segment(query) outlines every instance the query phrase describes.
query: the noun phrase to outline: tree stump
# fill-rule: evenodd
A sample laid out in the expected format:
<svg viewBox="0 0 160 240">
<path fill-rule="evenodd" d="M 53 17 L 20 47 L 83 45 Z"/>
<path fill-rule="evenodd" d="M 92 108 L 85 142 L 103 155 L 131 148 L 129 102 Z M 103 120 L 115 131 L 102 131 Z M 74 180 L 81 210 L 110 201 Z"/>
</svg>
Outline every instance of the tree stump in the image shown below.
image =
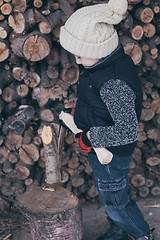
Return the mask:
<svg viewBox="0 0 160 240">
<path fill-rule="evenodd" d="M 20 211 L 24 214 L 29 222 L 33 239 L 34 240 L 60 240 L 64 239 L 69 240 L 82 240 L 82 220 L 81 222 L 82 217 L 78 199 L 70 192 L 62 187 L 57 185 L 53 188 L 42 188 L 34 185 L 30 185 L 25 193 L 17 197 L 18 201 L 18 207 Z"/>
</svg>

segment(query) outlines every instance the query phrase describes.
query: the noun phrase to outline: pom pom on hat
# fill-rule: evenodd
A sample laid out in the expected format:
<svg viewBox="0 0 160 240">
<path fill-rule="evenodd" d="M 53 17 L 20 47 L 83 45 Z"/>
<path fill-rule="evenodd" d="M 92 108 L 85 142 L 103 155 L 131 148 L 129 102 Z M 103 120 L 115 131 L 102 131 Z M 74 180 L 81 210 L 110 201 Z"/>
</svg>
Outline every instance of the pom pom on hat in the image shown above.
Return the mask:
<svg viewBox="0 0 160 240">
<path fill-rule="evenodd" d="M 98 4 L 81 8 L 74 12 L 71 16 L 67 21 L 64 26 L 61 27 L 60 32 L 60 43 L 63 48 L 75 55 L 80 56 L 85 58 L 96 59 L 100 59 L 107 56 L 113 52 L 117 48 L 119 41 L 117 32 L 114 28 L 113 25 L 121 22 L 123 14 L 127 11 L 127 0 L 111 0 L 106 4 Z"/>
<path fill-rule="evenodd" d="M 108 6 L 111 10 L 112 11 L 116 14 L 122 16 L 125 14 L 127 10 L 128 4 L 127 0 L 111 0 L 108 2 Z"/>
</svg>

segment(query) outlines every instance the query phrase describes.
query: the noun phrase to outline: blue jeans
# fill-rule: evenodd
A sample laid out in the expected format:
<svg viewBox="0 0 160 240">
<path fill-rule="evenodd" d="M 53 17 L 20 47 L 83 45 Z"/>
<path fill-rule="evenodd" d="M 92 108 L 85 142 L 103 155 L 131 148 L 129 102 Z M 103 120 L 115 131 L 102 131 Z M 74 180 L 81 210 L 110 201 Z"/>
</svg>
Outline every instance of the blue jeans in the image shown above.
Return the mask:
<svg viewBox="0 0 160 240">
<path fill-rule="evenodd" d="M 112 161 L 106 165 L 102 165 L 97 158 L 95 154 L 90 153 L 88 156 L 91 167 L 93 172 L 100 197 L 103 203 L 105 210 L 107 214 L 117 225 L 135 238 L 138 238 L 144 235 L 149 234 L 149 226 L 146 222 L 140 210 L 135 202 L 131 199 L 130 192 L 128 186 L 128 175 L 129 167 L 131 159 L 131 156 L 126 156 L 120 157 L 114 154 Z"/>
</svg>

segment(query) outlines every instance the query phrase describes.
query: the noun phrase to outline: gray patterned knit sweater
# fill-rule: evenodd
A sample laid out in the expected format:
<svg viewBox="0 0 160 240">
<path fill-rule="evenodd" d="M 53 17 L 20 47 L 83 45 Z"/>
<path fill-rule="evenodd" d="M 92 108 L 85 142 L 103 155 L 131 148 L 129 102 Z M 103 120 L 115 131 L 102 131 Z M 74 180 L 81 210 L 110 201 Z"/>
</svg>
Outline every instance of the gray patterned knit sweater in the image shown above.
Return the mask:
<svg viewBox="0 0 160 240">
<path fill-rule="evenodd" d="M 100 91 L 100 95 L 102 100 L 106 105 L 114 122 L 114 126 L 103 127 L 105 126 L 96 126 L 90 128 L 90 142 L 93 147 L 104 147 L 117 146 L 129 144 L 135 142 L 137 138 L 138 134 L 138 122 L 136 113 L 135 108 L 135 99 L 136 97 L 134 92 L 125 82 L 118 79 L 117 80 L 113 79 L 108 81 L 101 87 Z"/>
</svg>

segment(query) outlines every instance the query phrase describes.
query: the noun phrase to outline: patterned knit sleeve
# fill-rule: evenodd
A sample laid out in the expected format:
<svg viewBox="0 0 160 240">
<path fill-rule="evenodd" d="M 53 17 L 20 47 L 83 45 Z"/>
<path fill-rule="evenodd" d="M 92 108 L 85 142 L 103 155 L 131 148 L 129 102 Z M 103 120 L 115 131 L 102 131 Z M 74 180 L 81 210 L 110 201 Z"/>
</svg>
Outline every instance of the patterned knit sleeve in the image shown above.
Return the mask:
<svg viewBox="0 0 160 240">
<path fill-rule="evenodd" d="M 112 126 L 96 126 L 90 128 L 90 142 L 93 147 L 105 147 L 125 145 L 135 142 L 137 138 L 138 134 L 138 122 L 135 109 L 135 93 L 125 82 L 118 79 L 117 80 L 113 79 L 108 81 L 101 87 L 100 91 L 100 95 L 103 101 L 106 105 L 109 111 L 114 123 Z"/>
</svg>

